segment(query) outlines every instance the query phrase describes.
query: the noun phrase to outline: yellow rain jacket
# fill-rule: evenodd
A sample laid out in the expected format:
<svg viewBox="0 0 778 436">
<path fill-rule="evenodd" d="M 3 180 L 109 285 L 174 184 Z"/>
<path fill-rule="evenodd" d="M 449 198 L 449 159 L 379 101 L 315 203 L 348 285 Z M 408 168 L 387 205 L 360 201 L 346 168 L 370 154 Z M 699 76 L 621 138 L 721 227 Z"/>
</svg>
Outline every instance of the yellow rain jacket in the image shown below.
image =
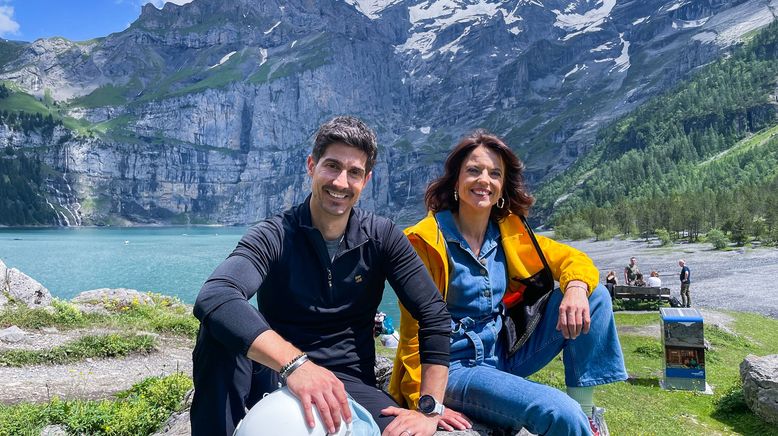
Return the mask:
<svg viewBox="0 0 778 436">
<path fill-rule="evenodd" d="M 421 367 L 419 354 L 418 323 L 401 304 L 401 314 L 400 329 L 400 339 L 388 391 L 400 405 L 415 410 L 420 394 Z M 508 286 L 503 301 L 510 306 L 520 301 L 523 287 L 518 280 L 530 277 L 543 269 L 543 264 L 520 218 L 512 214 L 498 223 L 501 236 L 501 242 L 505 255 L 509 279 Z M 424 219 L 415 225 L 405 229 L 405 234 L 424 263 L 442 295 L 446 299 L 449 280 L 449 273 L 446 241 L 433 214 L 429 213 Z M 554 279 L 560 283 L 561 289 L 565 289 L 570 280 L 580 280 L 587 283 L 590 295 L 599 282 L 599 273 L 592 260 L 584 253 L 569 246 L 542 236 L 536 236 L 537 240 L 551 270 Z"/>
</svg>

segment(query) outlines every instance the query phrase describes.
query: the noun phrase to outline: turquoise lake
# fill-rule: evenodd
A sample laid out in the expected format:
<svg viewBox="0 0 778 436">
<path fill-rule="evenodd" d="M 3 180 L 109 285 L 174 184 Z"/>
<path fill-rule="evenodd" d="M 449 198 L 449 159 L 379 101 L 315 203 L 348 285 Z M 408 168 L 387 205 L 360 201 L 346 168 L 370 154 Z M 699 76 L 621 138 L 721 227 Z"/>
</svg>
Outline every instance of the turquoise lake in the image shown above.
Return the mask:
<svg viewBox="0 0 778 436">
<path fill-rule="evenodd" d="M 192 305 L 203 283 L 219 263 L 231 252 L 247 229 L 243 227 L 137 227 L 133 228 L 94 228 L 0 229 L 0 259 L 10 268 L 17 268 L 46 286 L 54 297 L 69 299 L 81 292 L 90 289 L 123 287 L 175 296 Z M 387 284 L 380 309 L 393 318 L 395 326 L 400 322 L 396 296 Z"/>
</svg>

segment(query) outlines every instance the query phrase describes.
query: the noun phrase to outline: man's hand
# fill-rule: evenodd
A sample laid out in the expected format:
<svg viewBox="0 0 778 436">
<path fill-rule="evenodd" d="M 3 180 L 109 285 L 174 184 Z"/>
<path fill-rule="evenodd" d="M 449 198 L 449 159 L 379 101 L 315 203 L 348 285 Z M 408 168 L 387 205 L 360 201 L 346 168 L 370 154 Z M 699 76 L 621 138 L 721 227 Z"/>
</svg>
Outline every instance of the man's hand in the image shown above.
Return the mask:
<svg viewBox="0 0 778 436">
<path fill-rule="evenodd" d="M 447 431 L 464 430 L 472 428 L 472 424 L 464 414 L 453 410 L 447 407 L 445 410 L 438 423 L 439 427 Z"/>
<path fill-rule="evenodd" d="M 384 415 L 397 416 L 386 428 L 381 436 L 432 436 L 436 430 L 441 417 L 437 415 L 429 416 L 425 415 L 420 412 L 397 407 L 387 407 L 380 412 Z"/>
<path fill-rule="evenodd" d="M 574 339 L 581 333 L 588 334 L 590 327 L 590 318 L 589 303 L 587 295 L 587 289 L 581 285 L 570 283 L 568 286 L 560 305 L 558 322 L 556 328 L 562 334 L 565 339 Z"/>
<path fill-rule="evenodd" d="M 345 389 L 343 383 L 330 371 L 309 361 L 307 361 L 293 372 L 286 380 L 288 389 L 300 400 L 304 410 L 305 418 L 309 427 L 313 428 L 315 424 L 312 408 L 312 403 L 318 409 L 323 422 L 329 433 L 336 433 L 341 424 L 341 415 L 345 421 L 350 423 L 352 418 Z"/>
</svg>

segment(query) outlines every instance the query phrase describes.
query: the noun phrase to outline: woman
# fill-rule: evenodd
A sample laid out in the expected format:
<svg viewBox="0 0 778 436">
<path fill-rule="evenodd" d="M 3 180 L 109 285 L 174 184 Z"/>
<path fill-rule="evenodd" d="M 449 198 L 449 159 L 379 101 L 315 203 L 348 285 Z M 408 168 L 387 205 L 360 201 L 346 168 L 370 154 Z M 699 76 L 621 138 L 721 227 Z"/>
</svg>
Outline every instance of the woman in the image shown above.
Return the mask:
<svg viewBox="0 0 778 436">
<path fill-rule="evenodd" d="M 610 270 L 606 276 L 605 285 L 612 299 L 614 298 L 615 287 L 617 286 L 617 282 L 616 275 L 614 270 Z"/>
<path fill-rule="evenodd" d="M 652 287 L 661 287 L 662 285 L 661 279 L 659 277 L 659 273 L 656 271 L 651 271 L 649 277 L 646 282 L 647 286 Z"/>
<path fill-rule="evenodd" d="M 452 318 L 451 361 L 444 403 L 447 407 L 441 422 L 452 426 L 459 420 L 457 411 L 494 427 L 505 428 L 526 427 L 531 433 L 575 435 L 607 434 L 600 409 L 593 407 L 592 394 L 593 386 L 627 379 L 607 289 L 597 285 L 600 275 L 590 259 L 580 251 L 543 237 L 535 237 L 523 220 L 534 199 L 524 190 L 521 162 L 500 139 L 484 131 L 477 131 L 462 140 L 447 157 L 444 175 L 430 184 L 425 195 L 429 216 L 405 231 L 447 302 Z M 418 323 L 401 307 L 400 341 L 389 390 L 399 403 L 415 409 L 419 396 L 420 367 L 418 349 Z M 559 390 L 524 379 L 545 366 L 563 349 L 567 390 L 578 402 Z M 553 280 L 559 281 L 564 292 L 553 288 Z"/>
</svg>

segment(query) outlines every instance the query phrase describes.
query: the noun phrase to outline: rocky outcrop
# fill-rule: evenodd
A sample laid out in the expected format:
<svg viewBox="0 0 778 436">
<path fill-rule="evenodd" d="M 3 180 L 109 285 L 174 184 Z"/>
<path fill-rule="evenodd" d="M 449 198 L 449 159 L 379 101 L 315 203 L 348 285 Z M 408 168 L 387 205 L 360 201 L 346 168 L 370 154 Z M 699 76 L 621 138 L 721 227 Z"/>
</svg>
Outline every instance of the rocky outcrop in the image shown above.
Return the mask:
<svg viewBox="0 0 778 436">
<path fill-rule="evenodd" d="M 10 303 L 22 304 L 32 308 L 44 308 L 51 305 L 52 298 L 49 290 L 35 280 L 15 268 L 7 268 L 5 264 L 0 259 L 0 309 Z"/>
<path fill-rule="evenodd" d="M 133 289 L 119 288 L 102 288 L 93 290 L 83 291 L 70 300 L 83 312 L 88 313 L 98 313 L 107 314 L 128 307 L 135 305 L 143 305 L 154 306 L 155 302 L 148 294 Z"/>
<path fill-rule="evenodd" d="M 757 415 L 768 422 L 778 425 L 778 354 L 760 357 L 748 354 L 740 366 L 740 372 L 745 400 L 749 408 Z"/>
</svg>

